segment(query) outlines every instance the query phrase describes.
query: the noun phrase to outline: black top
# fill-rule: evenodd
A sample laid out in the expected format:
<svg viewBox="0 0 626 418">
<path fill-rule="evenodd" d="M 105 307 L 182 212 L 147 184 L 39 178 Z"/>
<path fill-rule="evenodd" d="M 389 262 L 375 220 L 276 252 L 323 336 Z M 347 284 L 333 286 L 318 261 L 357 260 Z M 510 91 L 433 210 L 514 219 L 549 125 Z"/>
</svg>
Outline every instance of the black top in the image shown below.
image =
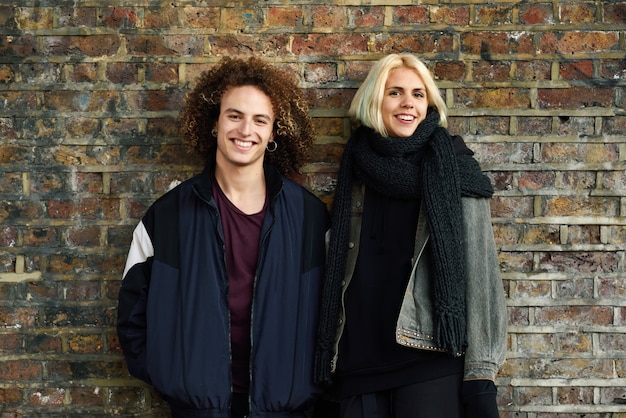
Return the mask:
<svg viewBox="0 0 626 418">
<path fill-rule="evenodd" d="M 445 353 L 405 347 L 396 343 L 395 333 L 398 316 L 411 271 L 420 202 L 418 199 L 406 200 L 391 198 L 368 188 L 365 194 L 359 253 L 354 272 L 345 296 L 346 324 L 340 344 L 336 377 L 341 397 L 383 390 L 462 372 L 463 368 L 463 358 L 454 358 Z"/>
</svg>

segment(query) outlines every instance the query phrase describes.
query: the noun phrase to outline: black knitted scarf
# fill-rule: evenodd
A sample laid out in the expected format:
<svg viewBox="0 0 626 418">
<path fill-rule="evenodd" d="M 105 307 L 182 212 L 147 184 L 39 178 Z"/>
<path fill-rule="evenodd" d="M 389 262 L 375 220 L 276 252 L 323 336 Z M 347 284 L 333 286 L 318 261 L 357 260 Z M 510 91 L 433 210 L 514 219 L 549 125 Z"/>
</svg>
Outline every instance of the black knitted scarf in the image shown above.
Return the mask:
<svg viewBox="0 0 626 418">
<path fill-rule="evenodd" d="M 370 128 L 363 127 L 358 128 L 347 143 L 342 160 L 335 194 L 325 282 L 323 290 L 315 365 L 315 380 L 319 383 L 330 383 L 331 364 L 341 301 L 341 286 L 345 273 L 351 209 L 351 194 L 353 182 L 359 180 L 381 194 L 400 199 L 421 199 L 424 205 L 431 237 L 430 243 L 433 255 L 434 273 L 432 278 L 435 336 L 435 343 L 454 356 L 460 355 L 466 348 L 465 281 L 461 196 L 492 197 L 493 189 L 489 180 L 482 172 L 477 161 L 470 155 L 456 155 L 451 137 L 445 129 L 439 126 L 439 114 L 432 108 L 410 138 L 393 138 L 383 137 Z"/>
</svg>

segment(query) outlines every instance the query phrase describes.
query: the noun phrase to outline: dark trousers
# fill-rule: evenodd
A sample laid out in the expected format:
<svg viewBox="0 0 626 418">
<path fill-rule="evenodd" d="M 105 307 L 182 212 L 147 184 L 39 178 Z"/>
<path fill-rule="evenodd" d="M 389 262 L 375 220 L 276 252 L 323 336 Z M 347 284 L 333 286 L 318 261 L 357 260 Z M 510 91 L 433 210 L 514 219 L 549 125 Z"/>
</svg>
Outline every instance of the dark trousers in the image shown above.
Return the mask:
<svg viewBox="0 0 626 418">
<path fill-rule="evenodd" d="M 453 375 L 383 391 L 353 396 L 341 400 L 340 413 L 341 418 L 464 418 L 461 397 L 462 375 Z"/>
<path fill-rule="evenodd" d="M 245 418 L 248 416 L 249 412 L 248 395 L 240 393 L 233 393 L 231 403 L 231 418 Z"/>
</svg>

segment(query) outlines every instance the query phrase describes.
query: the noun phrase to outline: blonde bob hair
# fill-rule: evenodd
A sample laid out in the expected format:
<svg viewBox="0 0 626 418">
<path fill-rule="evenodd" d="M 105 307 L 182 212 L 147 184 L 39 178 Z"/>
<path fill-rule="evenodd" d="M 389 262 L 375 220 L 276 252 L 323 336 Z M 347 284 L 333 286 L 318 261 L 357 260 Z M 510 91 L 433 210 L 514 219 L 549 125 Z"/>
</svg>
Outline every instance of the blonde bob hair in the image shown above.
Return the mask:
<svg viewBox="0 0 626 418">
<path fill-rule="evenodd" d="M 415 70 L 424 83 L 429 107 L 435 108 L 440 116 L 440 126 L 447 127 L 447 108 L 433 77 L 424 63 L 410 53 L 389 54 L 376 62 L 369 72 L 366 78 L 357 91 L 351 103 L 348 114 L 354 122 L 359 123 L 373 129 L 384 137 L 388 136 L 382 117 L 382 102 L 384 95 L 385 85 L 391 71 L 397 68 L 404 67 Z"/>
</svg>

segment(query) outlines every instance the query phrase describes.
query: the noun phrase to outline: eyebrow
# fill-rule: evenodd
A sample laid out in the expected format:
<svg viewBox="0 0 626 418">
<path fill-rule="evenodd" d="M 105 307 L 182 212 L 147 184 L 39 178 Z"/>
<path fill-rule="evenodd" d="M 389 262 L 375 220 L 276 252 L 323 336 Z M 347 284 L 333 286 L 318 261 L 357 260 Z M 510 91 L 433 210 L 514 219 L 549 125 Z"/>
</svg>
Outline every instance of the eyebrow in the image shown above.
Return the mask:
<svg viewBox="0 0 626 418">
<path fill-rule="evenodd" d="M 393 89 L 400 90 L 406 90 L 402 87 L 398 86 L 391 86 L 387 88 L 384 90 L 389 90 Z M 426 89 L 424 88 L 415 88 L 410 91 L 426 91 Z"/>
<path fill-rule="evenodd" d="M 228 108 L 224 110 L 224 113 L 233 112 L 242 115 L 245 113 L 235 108 Z M 269 115 L 265 114 L 257 114 L 252 116 L 256 117 L 260 117 L 265 118 L 269 120 L 273 120 L 272 119 Z"/>
</svg>

